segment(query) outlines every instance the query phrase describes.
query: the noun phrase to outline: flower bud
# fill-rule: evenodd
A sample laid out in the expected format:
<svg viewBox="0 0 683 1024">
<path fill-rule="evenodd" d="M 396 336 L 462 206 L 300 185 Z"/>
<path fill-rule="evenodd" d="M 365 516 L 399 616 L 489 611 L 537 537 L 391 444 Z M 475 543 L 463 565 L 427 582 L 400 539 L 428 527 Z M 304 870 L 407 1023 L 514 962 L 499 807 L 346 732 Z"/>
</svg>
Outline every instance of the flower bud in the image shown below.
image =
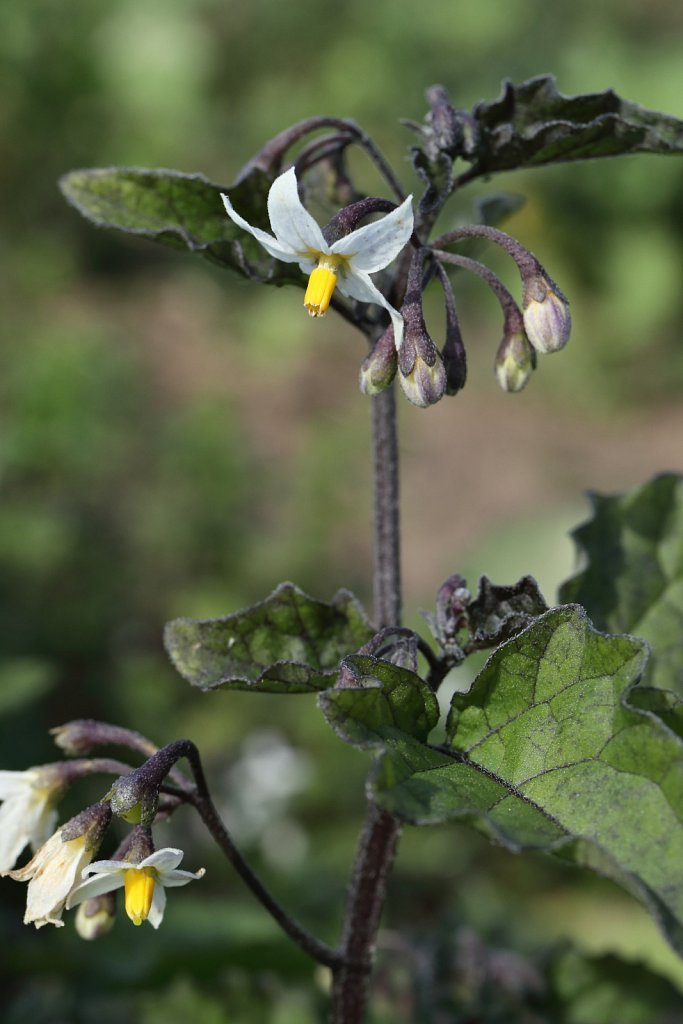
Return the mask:
<svg viewBox="0 0 683 1024">
<path fill-rule="evenodd" d="M 93 897 L 79 906 L 75 918 L 75 927 L 78 934 L 82 939 L 90 941 L 103 937 L 110 932 L 115 922 L 116 900 L 112 891 Z"/>
<path fill-rule="evenodd" d="M 112 811 L 130 824 L 148 823 L 153 821 L 158 805 L 158 792 L 159 784 L 154 780 L 148 780 L 145 774 L 140 768 L 116 780 L 107 795 L 110 802 Z"/>
<path fill-rule="evenodd" d="M 460 328 L 454 296 L 450 282 L 444 270 L 439 263 L 438 271 L 443 291 L 446 315 L 446 337 L 442 352 L 446 377 L 446 394 L 452 396 L 462 389 L 466 381 L 467 371 L 466 352 Z"/>
<path fill-rule="evenodd" d="M 412 257 L 405 300 L 401 311 L 404 322 L 404 336 L 398 355 L 399 380 L 406 397 L 415 405 L 423 408 L 436 403 L 443 397 L 446 389 L 446 372 L 443 360 L 427 331 L 422 310 L 422 268 L 426 250 L 418 250 Z"/>
<path fill-rule="evenodd" d="M 369 354 L 361 365 L 359 382 L 361 391 L 368 396 L 376 395 L 390 386 L 396 374 L 397 366 L 397 356 L 395 347 L 393 326 L 389 326 L 382 334 Z"/>
<path fill-rule="evenodd" d="M 514 393 L 522 390 L 528 382 L 535 367 L 535 354 L 525 334 L 520 331 L 505 334 L 497 352 L 495 367 L 496 378 L 501 388 L 505 391 Z"/>
<path fill-rule="evenodd" d="M 537 271 L 524 278 L 523 308 L 524 324 L 528 340 L 539 353 L 545 354 L 557 351 L 567 343 L 571 328 L 571 319 L 568 300 L 555 283 L 539 265 Z"/>
<path fill-rule="evenodd" d="M 399 379 L 405 395 L 412 404 L 424 408 L 436 403 L 443 397 L 446 389 L 446 372 L 442 358 L 425 329 L 423 337 L 419 339 L 419 346 L 409 336 L 405 337 L 398 358 L 400 372 Z"/>
</svg>

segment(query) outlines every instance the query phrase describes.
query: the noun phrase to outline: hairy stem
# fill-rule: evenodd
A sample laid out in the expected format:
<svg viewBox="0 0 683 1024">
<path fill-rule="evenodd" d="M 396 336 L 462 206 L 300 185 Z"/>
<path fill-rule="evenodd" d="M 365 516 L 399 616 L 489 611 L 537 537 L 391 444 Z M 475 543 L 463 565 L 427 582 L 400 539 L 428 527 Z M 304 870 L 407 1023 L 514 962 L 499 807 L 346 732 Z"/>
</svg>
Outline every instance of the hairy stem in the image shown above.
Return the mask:
<svg viewBox="0 0 683 1024">
<path fill-rule="evenodd" d="M 334 969 L 330 1024 L 360 1024 L 365 1019 L 375 939 L 385 898 L 386 881 L 392 865 L 400 829 L 398 822 L 371 802 L 368 807 L 347 892 L 347 900 L 340 949 L 340 962 Z M 373 398 L 372 421 L 374 500 L 374 619 L 378 629 L 400 625 L 401 605 L 399 524 L 399 487 L 395 395 L 393 386 Z"/>
<path fill-rule="evenodd" d="M 398 451 L 396 428 L 395 391 L 392 386 L 372 399 L 373 471 L 374 495 L 374 558 L 373 591 L 374 621 L 377 629 L 400 625 L 401 605 Z"/>
<path fill-rule="evenodd" d="M 183 793 L 183 798 L 194 806 L 217 844 L 247 886 L 286 934 L 305 952 L 318 963 L 334 968 L 339 960 L 339 954 L 314 936 L 291 916 L 262 883 L 237 848 L 216 809 L 210 795 L 197 747 L 190 740 L 177 740 L 159 752 L 170 763 L 184 757 L 188 760 L 195 782 L 195 788 L 190 792 Z"/>
</svg>

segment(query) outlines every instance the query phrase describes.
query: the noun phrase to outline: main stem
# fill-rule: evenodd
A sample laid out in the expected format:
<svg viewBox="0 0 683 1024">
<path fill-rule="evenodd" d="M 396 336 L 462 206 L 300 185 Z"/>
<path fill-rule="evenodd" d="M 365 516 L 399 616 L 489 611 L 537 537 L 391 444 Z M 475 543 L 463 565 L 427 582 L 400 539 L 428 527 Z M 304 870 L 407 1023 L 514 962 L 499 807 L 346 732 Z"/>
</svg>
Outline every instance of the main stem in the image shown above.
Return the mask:
<svg viewBox="0 0 683 1024">
<path fill-rule="evenodd" d="M 395 819 L 370 801 L 347 893 L 347 901 L 340 948 L 341 963 L 333 969 L 331 1024 L 360 1024 L 365 1019 L 375 939 L 384 902 L 386 882 L 393 860 L 400 829 Z M 373 482 L 374 486 L 374 617 L 377 629 L 400 625 L 401 605 L 399 518 L 399 484 L 395 394 L 393 386 L 372 399 Z"/>
</svg>

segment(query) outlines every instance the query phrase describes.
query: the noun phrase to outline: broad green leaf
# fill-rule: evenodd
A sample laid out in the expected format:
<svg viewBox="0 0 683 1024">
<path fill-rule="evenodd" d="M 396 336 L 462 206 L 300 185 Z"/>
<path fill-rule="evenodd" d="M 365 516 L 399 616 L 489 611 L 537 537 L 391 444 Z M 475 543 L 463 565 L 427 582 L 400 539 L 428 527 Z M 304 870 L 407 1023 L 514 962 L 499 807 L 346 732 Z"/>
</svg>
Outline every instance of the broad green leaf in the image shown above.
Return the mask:
<svg viewBox="0 0 683 1024">
<path fill-rule="evenodd" d="M 558 92 L 553 76 L 540 76 L 516 86 L 508 80 L 504 82 L 501 96 L 496 101 L 478 103 L 472 115 L 476 128 L 467 156 L 475 164 L 468 177 L 521 167 L 642 152 L 666 154 L 683 152 L 683 122 L 673 117 L 643 108 L 622 98 L 612 91 L 568 97 Z"/>
<path fill-rule="evenodd" d="M 667 473 L 623 496 L 590 495 L 594 517 L 574 531 L 573 536 L 586 568 L 563 585 L 560 594 L 562 602 L 575 602 L 584 606 L 597 628 L 612 632 L 628 632 L 643 638 L 651 645 L 653 657 L 647 673 L 647 682 L 683 694 L 683 476 Z"/>
<path fill-rule="evenodd" d="M 647 904 L 679 951 L 683 950 L 683 742 L 655 716 L 627 704 L 630 689 L 641 677 L 647 654 L 644 643 L 630 636 L 607 636 L 593 630 L 582 608 L 566 607 L 550 610 L 522 633 L 495 650 L 468 693 L 454 695 L 448 726 L 448 744 L 435 750 L 407 737 L 390 743 L 377 768 L 373 789 L 381 806 L 405 820 L 420 824 L 459 819 L 471 822 L 512 849 L 528 847 L 544 850 L 613 878 Z"/>
<path fill-rule="evenodd" d="M 439 720 L 439 708 L 435 696 L 425 682 L 414 672 L 401 666 L 367 655 L 356 654 L 343 659 L 343 684 L 321 693 L 318 699 L 327 721 L 346 742 L 363 747 L 382 746 L 387 738 L 404 734 L 424 741 Z"/>
<path fill-rule="evenodd" d="M 64 175 L 60 181 L 61 190 L 68 201 L 88 220 L 100 227 L 113 228 L 176 248 L 186 248 L 233 270 L 250 279 L 278 284 L 301 278 L 290 265 L 271 260 L 248 233 L 238 228 L 225 212 L 221 198 L 221 192 L 228 192 L 236 208 L 249 222 L 268 229 L 266 201 L 271 178 L 256 167 L 233 188 L 215 184 L 202 175 L 159 169 L 114 168 L 77 169 Z"/>
<path fill-rule="evenodd" d="M 206 620 L 180 619 L 169 622 L 165 631 L 166 648 L 177 671 L 193 685 L 205 690 L 221 688 L 296 693 L 316 691 L 330 686 L 338 674 L 341 660 L 369 640 L 374 634 L 359 603 L 348 591 L 339 591 L 329 604 L 312 598 L 290 583 L 283 583 L 263 602 L 225 617 Z"/>
</svg>

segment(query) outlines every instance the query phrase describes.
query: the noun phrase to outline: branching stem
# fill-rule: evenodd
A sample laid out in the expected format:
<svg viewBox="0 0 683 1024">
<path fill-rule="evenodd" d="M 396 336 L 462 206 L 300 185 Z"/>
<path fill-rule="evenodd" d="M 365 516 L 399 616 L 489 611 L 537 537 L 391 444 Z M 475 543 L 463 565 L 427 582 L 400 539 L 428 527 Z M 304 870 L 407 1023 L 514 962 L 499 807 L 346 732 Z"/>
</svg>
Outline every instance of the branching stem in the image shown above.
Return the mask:
<svg viewBox="0 0 683 1024">
<path fill-rule="evenodd" d="M 164 748 L 164 753 L 175 760 L 185 757 L 188 761 L 195 781 L 195 790 L 181 794 L 183 798 L 196 809 L 210 833 L 231 864 L 250 890 L 287 935 L 303 950 L 318 963 L 333 968 L 340 962 L 340 954 L 319 940 L 290 916 L 259 879 L 235 845 L 220 817 L 211 798 L 197 747 L 190 740 L 178 740 Z"/>
</svg>

